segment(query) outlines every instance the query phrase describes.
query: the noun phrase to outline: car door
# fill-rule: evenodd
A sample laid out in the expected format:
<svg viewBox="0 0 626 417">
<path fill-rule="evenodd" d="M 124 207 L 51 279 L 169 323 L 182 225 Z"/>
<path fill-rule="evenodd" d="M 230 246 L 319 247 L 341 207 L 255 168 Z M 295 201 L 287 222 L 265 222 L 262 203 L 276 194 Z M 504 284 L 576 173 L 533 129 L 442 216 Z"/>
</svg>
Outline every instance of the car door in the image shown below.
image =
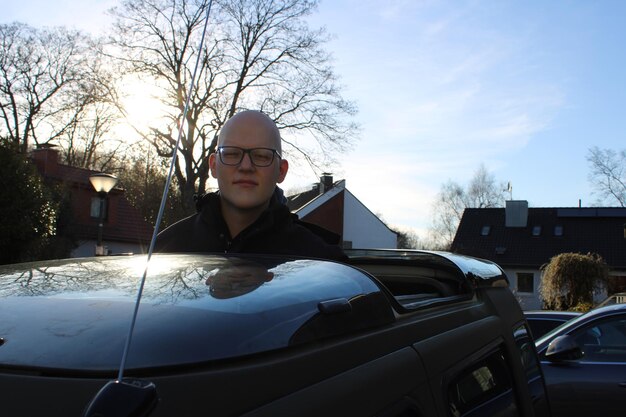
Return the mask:
<svg viewBox="0 0 626 417">
<path fill-rule="evenodd" d="M 330 416 L 389 417 L 428 417 L 434 415 L 432 400 L 427 384 L 426 373 L 416 352 L 408 346 L 399 350 L 276 400 L 245 414 L 245 417 L 295 416 L 304 417 Z"/>
<path fill-rule="evenodd" d="M 626 314 L 619 314 L 607 318 L 597 319 L 578 328 L 570 333 L 574 340 L 582 349 L 584 356 L 579 360 L 554 363 L 543 359 L 542 363 L 547 384 L 554 417 L 565 416 L 570 417 L 600 415 L 604 417 L 623 416 L 626 409 Z"/>
<path fill-rule="evenodd" d="M 415 348 L 422 358 L 429 376 L 433 394 L 439 409 L 439 415 L 450 417 L 517 417 L 523 415 L 516 393 L 519 382 L 513 377 L 508 349 L 500 331 L 501 327 L 500 319 L 489 317 L 414 344 Z"/>
</svg>

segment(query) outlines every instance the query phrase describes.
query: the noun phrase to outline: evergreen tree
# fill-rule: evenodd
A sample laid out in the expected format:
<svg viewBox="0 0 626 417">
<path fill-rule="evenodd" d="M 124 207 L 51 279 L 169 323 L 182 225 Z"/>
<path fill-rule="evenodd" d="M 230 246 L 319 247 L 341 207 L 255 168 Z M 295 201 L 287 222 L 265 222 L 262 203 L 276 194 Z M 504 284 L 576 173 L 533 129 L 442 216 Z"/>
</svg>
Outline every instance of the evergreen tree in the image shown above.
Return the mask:
<svg viewBox="0 0 626 417">
<path fill-rule="evenodd" d="M 15 147 L 4 140 L 0 142 L 0 219 L 0 264 L 28 261 L 58 255 L 55 238 L 57 234 L 57 216 L 59 212 L 59 203 L 54 197 L 53 192 L 45 186 L 36 169 L 24 155 L 16 151 Z"/>
</svg>

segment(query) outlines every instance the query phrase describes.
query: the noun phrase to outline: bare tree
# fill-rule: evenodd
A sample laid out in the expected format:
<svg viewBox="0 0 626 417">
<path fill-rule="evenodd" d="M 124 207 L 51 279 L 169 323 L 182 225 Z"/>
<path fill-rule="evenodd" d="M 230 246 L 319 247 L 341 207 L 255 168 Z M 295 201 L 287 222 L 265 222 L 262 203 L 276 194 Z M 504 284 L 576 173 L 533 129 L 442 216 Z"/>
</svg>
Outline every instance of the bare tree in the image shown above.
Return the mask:
<svg viewBox="0 0 626 417">
<path fill-rule="evenodd" d="M 118 91 L 121 87 L 121 77 L 115 70 L 113 63 L 102 53 L 100 40 L 91 40 L 89 48 L 90 59 L 86 61 L 83 70 L 82 88 L 71 97 L 67 111 L 60 113 L 57 118 L 57 125 L 66 127 L 58 138 L 58 142 L 63 150 L 62 154 L 66 163 L 73 166 L 103 171 L 114 172 L 118 169 L 118 159 L 124 159 L 132 144 L 128 141 L 121 138 L 115 128 L 123 122 L 124 110 L 120 102 Z"/>
<path fill-rule="evenodd" d="M 144 142 L 137 145 L 122 164 L 122 169 L 119 174 L 120 184 L 125 190 L 126 199 L 137 209 L 148 223 L 155 225 L 167 175 L 167 169 L 162 158 L 158 157 L 154 148 Z M 168 192 L 168 197 L 161 228 L 165 228 L 184 215 L 176 188 L 170 188 Z"/>
<path fill-rule="evenodd" d="M 497 183 L 495 177 L 489 173 L 483 164 L 481 164 L 468 184 L 465 188 L 457 183 L 452 181 L 444 182 L 433 206 L 433 219 L 430 234 L 430 246 L 445 249 L 449 248 L 453 240 L 465 208 L 479 208 L 502 207 L 505 200 L 504 183 Z"/>
<path fill-rule="evenodd" d="M 73 119 L 67 115 L 75 112 L 96 99 L 89 64 L 92 57 L 87 42 L 89 38 L 77 31 L 71 31 L 64 28 L 38 29 L 20 23 L 0 24 L 0 136 L 24 152 L 28 149 L 32 142 L 39 144 L 53 142 L 63 135 L 71 125 Z"/>
<path fill-rule="evenodd" d="M 409 228 L 403 227 L 392 229 L 392 230 L 397 233 L 398 238 L 397 243 L 397 249 L 415 249 L 422 248 L 423 246 L 418 234 L 413 230 Z"/>
<path fill-rule="evenodd" d="M 202 56 L 179 151 L 180 157 L 174 170 L 186 210 L 192 210 L 194 192 L 205 193 L 208 176 L 208 157 L 215 149 L 218 132 L 227 119 L 241 109 L 258 109 L 271 116 L 282 130 L 287 152 L 301 155 L 313 166 L 330 161 L 330 156 L 349 145 L 355 134 L 355 125 L 346 120 L 355 113 L 354 106 L 343 99 L 327 53 L 322 48 L 327 38 L 323 30 L 311 31 L 304 20 L 317 6 L 317 0 L 217 0 L 213 2 L 204 50 L 197 50 L 209 1 L 171 0 L 126 0 L 111 12 L 117 19 L 109 53 L 122 61 L 130 72 L 139 75 L 161 89 L 160 99 L 164 106 L 164 118 L 160 121 L 155 120 L 147 133 L 139 132 L 155 146 L 161 156 L 172 156 L 197 53 Z"/>
<path fill-rule="evenodd" d="M 601 203 L 607 201 L 619 204 L 622 208 L 626 206 L 626 150 L 616 151 L 609 149 L 601 149 L 597 147 L 592 147 L 588 152 L 587 159 L 591 166 L 591 171 L 589 175 L 589 179 L 595 188 L 595 192 L 599 197 Z"/>
</svg>

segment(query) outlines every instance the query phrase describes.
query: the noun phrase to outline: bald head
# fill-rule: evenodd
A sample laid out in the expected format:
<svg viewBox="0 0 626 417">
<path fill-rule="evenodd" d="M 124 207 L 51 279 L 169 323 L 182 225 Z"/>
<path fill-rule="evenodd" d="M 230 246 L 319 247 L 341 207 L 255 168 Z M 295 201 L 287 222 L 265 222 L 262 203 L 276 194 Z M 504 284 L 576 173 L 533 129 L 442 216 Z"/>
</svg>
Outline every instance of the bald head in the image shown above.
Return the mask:
<svg viewBox="0 0 626 417">
<path fill-rule="evenodd" d="M 274 121 L 266 115 L 258 111 L 243 111 L 230 118 L 223 126 L 218 137 L 218 151 L 209 155 L 209 163 L 211 174 L 218 182 L 220 201 L 223 216 L 229 228 L 231 236 L 235 236 L 245 228 L 254 222 L 269 205 L 272 196 L 276 189 L 276 185 L 284 180 L 289 168 L 288 161 L 282 158 L 280 133 Z M 244 152 L 238 154 L 241 158 L 237 164 L 232 163 L 232 157 L 228 164 L 222 160 L 224 150 L 237 153 L 236 147 Z M 276 151 L 269 156 L 266 150 L 260 166 L 254 163 L 253 159 L 259 156 L 259 148 L 271 149 Z M 258 149 L 254 154 L 250 153 L 253 149 Z"/>
<path fill-rule="evenodd" d="M 233 116 L 225 123 L 220 132 L 218 138 L 218 146 L 225 146 L 230 136 L 235 136 L 249 139 L 251 143 L 256 142 L 262 137 L 264 142 L 263 147 L 275 149 L 282 155 L 282 150 L 280 132 L 274 121 L 269 116 L 259 111 L 251 110 L 247 110 L 238 113 Z"/>
</svg>

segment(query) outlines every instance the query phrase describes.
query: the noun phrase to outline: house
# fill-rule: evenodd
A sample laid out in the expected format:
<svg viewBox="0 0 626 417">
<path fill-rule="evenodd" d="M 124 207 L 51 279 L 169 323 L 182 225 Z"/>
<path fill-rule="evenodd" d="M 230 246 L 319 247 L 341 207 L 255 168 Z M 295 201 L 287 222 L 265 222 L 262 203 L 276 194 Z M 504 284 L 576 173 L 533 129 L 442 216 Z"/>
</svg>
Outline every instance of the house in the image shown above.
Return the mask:
<svg viewBox="0 0 626 417">
<path fill-rule="evenodd" d="M 610 272 L 608 293 L 626 291 L 626 208 L 528 208 L 528 201 L 506 201 L 506 208 L 469 208 L 465 209 L 452 245 L 452 251 L 497 262 L 505 270 L 511 285 L 524 309 L 540 309 L 542 305 L 538 292 L 541 278 L 541 267 L 549 262 L 553 256 L 566 252 L 599 254 L 609 266 Z M 597 294 L 597 300 L 602 299 L 606 294 Z"/>
<path fill-rule="evenodd" d="M 70 166 L 59 163 L 58 151 L 51 147 L 41 147 L 32 151 L 31 158 L 45 182 L 52 184 L 60 184 L 69 195 L 70 206 L 73 218 L 68 230 L 78 239 L 78 245 L 71 253 L 72 257 L 94 256 L 98 236 L 100 205 L 100 199 L 89 180 L 89 176 L 99 172 Z M 104 245 L 110 254 L 129 253 L 145 253 L 152 235 L 153 227 L 144 220 L 136 209 L 132 207 L 124 195 L 124 189 L 115 186 L 107 195 L 104 206 L 102 236 Z"/>
<path fill-rule="evenodd" d="M 334 181 L 331 174 L 326 173 L 321 176 L 319 183 L 314 184 L 310 190 L 288 197 L 288 207 L 304 221 L 319 225 L 341 236 L 344 248 L 397 248 L 397 233 L 392 230 L 355 197 L 346 187 L 345 180 Z"/>
</svg>

